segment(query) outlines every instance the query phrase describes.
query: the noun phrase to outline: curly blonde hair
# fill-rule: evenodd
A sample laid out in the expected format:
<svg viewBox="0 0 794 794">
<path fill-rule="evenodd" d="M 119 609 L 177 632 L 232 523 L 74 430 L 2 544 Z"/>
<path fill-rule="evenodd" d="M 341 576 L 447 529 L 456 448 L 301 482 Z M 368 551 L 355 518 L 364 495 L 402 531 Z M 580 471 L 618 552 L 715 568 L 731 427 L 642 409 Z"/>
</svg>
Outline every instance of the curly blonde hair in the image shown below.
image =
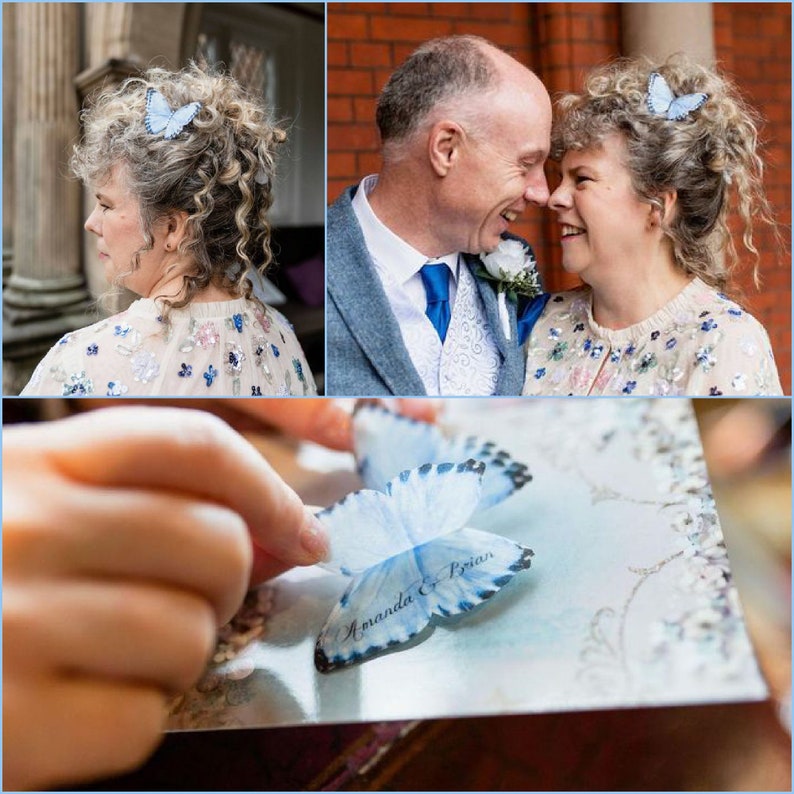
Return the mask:
<svg viewBox="0 0 794 794">
<path fill-rule="evenodd" d="M 154 224 L 175 210 L 187 213 L 186 233 L 178 251 L 195 262 L 195 273 L 185 277 L 184 297 L 177 301 L 165 300 L 166 308 L 186 306 L 197 293 L 215 283 L 231 293 L 251 297 L 251 281 L 244 276 L 253 268 L 264 270 L 272 260 L 268 211 L 273 202 L 274 150 L 287 136 L 273 121 L 262 101 L 249 94 L 237 81 L 228 75 L 208 72 L 193 64 L 176 73 L 158 67 L 124 81 L 118 88 L 101 94 L 81 116 L 85 131 L 71 158 L 72 171 L 87 185 L 100 185 L 117 165 L 124 165 L 126 185 L 139 202 L 144 245 L 133 257 L 132 268 L 140 267 L 140 254 L 152 249 Z M 195 101 L 202 103 L 198 112 L 176 137 L 167 141 L 163 134 L 150 134 L 145 125 L 147 91 L 152 88 L 160 92 L 173 110 Z"/>
<path fill-rule="evenodd" d="M 646 58 L 623 58 L 596 69 L 587 77 L 583 93 L 565 95 L 557 103 L 558 114 L 552 130 L 551 158 L 560 161 L 566 151 L 598 147 L 606 137 L 616 132 L 622 134 L 627 150 L 626 162 L 637 196 L 664 211 L 661 195 L 669 189 L 677 192 L 676 212 L 662 224 L 666 235 L 672 242 L 676 264 L 684 271 L 723 291 L 739 258 L 728 227 L 728 214 L 735 208 L 743 221 L 743 245 L 754 257 L 753 277 L 758 286 L 758 252 L 753 241 L 754 220 L 767 223 L 779 234 L 763 189 L 763 162 L 758 153 L 758 116 L 742 99 L 735 86 L 714 70 L 696 64 L 680 53 L 658 66 Z M 676 96 L 701 92 L 709 96 L 703 105 L 678 122 L 650 111 L 647 102 L 649 78 L 652 72 L 660 73 Z M 723 262 L 717 251 L 728 250 L 728 263 Z"/>
</svg>

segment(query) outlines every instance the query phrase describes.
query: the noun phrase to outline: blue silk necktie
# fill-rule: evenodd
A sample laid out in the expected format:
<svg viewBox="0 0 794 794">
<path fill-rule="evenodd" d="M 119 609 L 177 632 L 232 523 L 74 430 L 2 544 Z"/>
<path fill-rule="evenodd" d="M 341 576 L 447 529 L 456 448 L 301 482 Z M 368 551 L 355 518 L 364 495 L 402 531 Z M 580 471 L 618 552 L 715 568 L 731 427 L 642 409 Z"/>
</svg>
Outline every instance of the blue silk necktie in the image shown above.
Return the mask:
<svg viewBox="0 0 794 794">
<path fill-rule="evenodd" d="M 427 301 L 426 315 L 435 328 L 443 344 L 450 321 L 449 286 L 450 271 L 447 265 L 443 263 L 425 264 L 421 269 L 420 273 L 426 293 Z"/>
</svg>

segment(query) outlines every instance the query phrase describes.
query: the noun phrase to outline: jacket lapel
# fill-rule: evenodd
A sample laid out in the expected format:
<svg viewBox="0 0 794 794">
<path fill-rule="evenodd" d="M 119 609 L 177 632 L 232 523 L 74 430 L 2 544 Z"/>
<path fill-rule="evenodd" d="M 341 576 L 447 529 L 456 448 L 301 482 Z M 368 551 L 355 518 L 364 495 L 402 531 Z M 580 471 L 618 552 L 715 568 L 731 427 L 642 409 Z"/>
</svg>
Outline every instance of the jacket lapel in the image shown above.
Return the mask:
<svg viewBox="0 0 794 794">
<path fill-rule="evenodd" d="M 373 267 L 351 205 L 352 190 L 345 193 L 328 211 L 329 240 L 329 262 L 334 264 L 328 268 L 327 279 L 328 294 L 334 302 L 351 335 L 369 360 L 371 365 L 392 393 L 399 395 L 425 395 L 424 385 L 411 361 L 387 298 Z"/>
</svg>

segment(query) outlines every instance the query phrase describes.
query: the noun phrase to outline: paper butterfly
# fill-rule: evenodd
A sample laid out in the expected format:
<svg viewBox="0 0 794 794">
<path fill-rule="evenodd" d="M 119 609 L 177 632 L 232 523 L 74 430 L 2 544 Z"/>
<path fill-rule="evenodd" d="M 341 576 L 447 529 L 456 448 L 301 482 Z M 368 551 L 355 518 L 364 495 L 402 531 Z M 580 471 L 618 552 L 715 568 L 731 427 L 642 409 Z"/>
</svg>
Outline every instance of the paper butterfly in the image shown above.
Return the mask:
<svg viewBox="0 0 794 794">
<path fill-rule="evenodd" d="M 702 106 L 708 98 L 708 94 L 702 93 L 688 94 L 676 97 L 661 74 L 654 72 L 649 77 L 647 100 L 647 105 L 650 111 L 657 115 L 665 115 L 668 120 L 680 121 L 688 116 L 690 112 L 696 110 Z"/>
<path fill-rule="evenodd" d="M 414 420 L 387 410 L 379 404 L 362 401 L 356 405 L 353 423 L 355 452 L 359 474 L 367 488 L 384 490 L 387 482 L 404 470 L 418 467 L 425 463 L 461 462 L 471 457 L 486 464 L 483 480 L 483 494 L 477 510 L 483 510 L 498 503 L 532 479 L 526 465 L 514 461 L 506 451 L 498 449 L 493 442 L 483 442 L 475 437 L 447 438 L 437 426 Z"/>
<path fill-rule="evenodd" d="M 164 138 L 169 141 L 179 135 L 187 124 L 192 121 L 202 106 L 200 102 L 191 102 L 173 111 L 164 96 L 156 89 L 148 88 L 146 96 L 146 104 L 145 127 L 150 134 L 158 134 L 165 131 Z"/>
<path fill-rule="evenodd" d="M 470 459 L 460 463 L 426 464 L 404 471 L 378 489 L 355 492 L 318 515 L 330 535 L 330 559 L 322 566 L 354 579 L 327 620 L 316 642 L 315 665 L 323 673 L 361 661 L 408 641 L 428 627 L 433 616 L 446 617 L 467 612 L 493 596 L 520 571 L 531 567 L 532 550 L 497 535 L 464 527 L 473 512 L 502 499 L 531 479 L 523 465 L 514 463 L 505 452 L 492 454 L 493 445 L 478 445 L 488 449 L 492 465 Z M 357 414 L 354 425 L 367 426 L 372 433 L 382 421 L 381 433 L 370 442 L 375 459 L 381 446 L 392 447 L 394 428 L 411 427 L 413 439 L 438 433 L 433 427 L 392 415 L 382 409 L 368 406 Z M 488 483 L 487 469 L 492 467 L 501 471 L 490 479 L 502 495 L 496 498 Z M 517 475 L 511 488 L 506 485 L 511 467 Z M 412 448 L 401 441 L 399 456 Z M 363 443 L 357 435 L 356 448 Z M 450 441 L 449 445 L 469 443 Z"/>
</svg>

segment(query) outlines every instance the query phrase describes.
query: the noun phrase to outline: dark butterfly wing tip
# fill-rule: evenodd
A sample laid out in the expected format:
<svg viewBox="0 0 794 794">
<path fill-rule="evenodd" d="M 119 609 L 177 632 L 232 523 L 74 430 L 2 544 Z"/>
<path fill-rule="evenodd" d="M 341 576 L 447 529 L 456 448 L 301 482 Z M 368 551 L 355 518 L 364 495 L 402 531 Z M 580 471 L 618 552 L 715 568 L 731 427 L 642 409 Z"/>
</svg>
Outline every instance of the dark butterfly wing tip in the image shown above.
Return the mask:
<svg viewBox="0 0 794 794">
<path fill-rule="evenodd" d="M 360 412 L 366 410 L 372 410 L 382 414 L 390 416 L 409 424 L 426 424 L 418 420 L 400 413 L 396 413 L 385 406 L 379 399 L 373 398 L 363 398 L 357 400 L 352 412 L 353 418 Z"/>
<path fill-rule="evenodd" d="M 468 459 L 468 460 L 458 465 L 457 469 L 462 472 L 468 471 L 472 471 L 478 474 L 483 474 L 485 470 L 485 464 L 481 461 L 477 461 L 471 458 Z"/>
<path fill-rule="evenodd" d="M 523 550 L 521 558 L 516 562 L 517 570 L 527 569 L 530 568 L 532 558 L 534 554 L 533 550 L 525 547 Z"/>
<path fill-rule="evenodd" d="M 533 478 L 526 465 L 519 463 L 514 463 L 506 472 L 510 477 L 516 489 L 520 488 L 532 481 Z"/>
<path fill-rule="evenodd" d="M 390 413 L 381 402 L 380 400 L 372 398 L 362 398 L 357 400 L 354 406 L 352 414 L 354 416 L 361 411 L 367 409 L 373 409 L 383 413 Z"/>
<path fill-rule="evenodd" d="M 329 672 L 337 667 L 329 660 L 327 655 L 323 649 L 319 647 L 315 647 L 314 661 L 316 669 L 320 672 Z"/>
</svg>

